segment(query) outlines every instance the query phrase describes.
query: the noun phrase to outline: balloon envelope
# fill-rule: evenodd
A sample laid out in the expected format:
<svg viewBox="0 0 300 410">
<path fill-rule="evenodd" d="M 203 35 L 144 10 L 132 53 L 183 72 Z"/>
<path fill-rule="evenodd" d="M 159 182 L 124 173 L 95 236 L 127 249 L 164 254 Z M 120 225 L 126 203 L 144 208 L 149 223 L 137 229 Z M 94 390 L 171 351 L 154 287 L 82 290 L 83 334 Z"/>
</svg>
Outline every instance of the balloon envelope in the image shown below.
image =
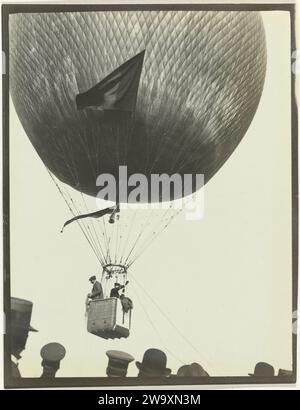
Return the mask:
<svg viewBox="0 0 300 410">
<path fill-rule="evenodd" d="M 151 174 L 203 174 L 206 182 L 218 171 L 239 143 L 250 125 L 260 100 L 265 76 L 266 58 L 264 29 L 259 14 L 251 12 L 175 11 L 115 11 L 111 12 L 46 13 L 18 14 L 10 16 L 10 84 L 12 97 L 19 117 L 28 136 L 44 163 L 59 180 L 88 195 L 96 196 L 99 190 L 95 183 L 99 173 L 109 173 L 118 178 L 119 165 L 128 166 L 128 174 L 141 173 L 150 179 Z M 78 93 L 85 92 L 142 50 L 146 50 L 140 80 L 134 122 L 121 115 L 117 118 L 109 118 L 104 111 L 93 109 L 77 110 L 75 100 Z"/>
</svg>

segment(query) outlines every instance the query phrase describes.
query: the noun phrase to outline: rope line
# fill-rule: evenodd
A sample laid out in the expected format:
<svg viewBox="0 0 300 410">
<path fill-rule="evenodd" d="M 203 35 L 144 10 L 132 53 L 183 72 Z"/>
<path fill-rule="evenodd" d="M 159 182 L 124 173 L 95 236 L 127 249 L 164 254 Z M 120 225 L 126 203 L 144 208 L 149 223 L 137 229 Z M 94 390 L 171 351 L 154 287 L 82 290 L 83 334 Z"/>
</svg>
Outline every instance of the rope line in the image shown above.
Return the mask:
<svg viewBox="0 0 300 410">
<path fill-rule="evenodd" d="M 144 306 L 138 294 L 138 293 L 133 284 L 132 285 L 132 289 L 133 289 L 135 294 L 137 297 L 138 301 L 140 304 L 147 318 L 153 329 L 160 341 L 160 342 L 165 350 L 178 361 L 184 365 L 185 363 L 168 348 L 165 344 L 162 338 L 152 320 L 150 316 Z"/>
<path fill-rule="evenodd" d="M 143 287 L 136 279 L 131 273 L 131 278 L 133 278 L 135 282 L 144 293 L 156 307 L 159 311 L 173 328 L 182 338 L 197 354 L 201 359 L 201 361 L 203 356 L 204 360 L 202 360 L 208 364 L 210 368 L 216 369 L 216 366 L 212 364 L 212 362 L 208 359 L 204 358 L 203 354 L 199 352 L 199 351 L 186 337 L 177 327 L 174 323 L 166 314 L 160 307 L 159 305 Z"/>
</svg>

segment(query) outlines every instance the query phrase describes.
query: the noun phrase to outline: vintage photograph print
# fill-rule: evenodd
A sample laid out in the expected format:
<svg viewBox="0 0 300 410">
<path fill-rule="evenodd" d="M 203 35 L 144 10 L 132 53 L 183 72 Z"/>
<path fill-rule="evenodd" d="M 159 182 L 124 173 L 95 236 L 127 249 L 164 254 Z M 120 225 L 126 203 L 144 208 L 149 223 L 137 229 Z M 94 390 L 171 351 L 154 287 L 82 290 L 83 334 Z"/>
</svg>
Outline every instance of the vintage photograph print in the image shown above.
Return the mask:
<svg viewBox="0 0 300 410">
<path fill-rule="evenodd" d="M 94 4 L 2 5 L 4 65 L 3 89 L 4 257 L 4 309 L 6 325 L 4 344 L 5 387 L 57 387 L 240 384 L 296 383 L 298 194 L 297 179 L 297 117 L 295 93 L 296 70 L 294 5 L 270 4 Z"/>
</svg>

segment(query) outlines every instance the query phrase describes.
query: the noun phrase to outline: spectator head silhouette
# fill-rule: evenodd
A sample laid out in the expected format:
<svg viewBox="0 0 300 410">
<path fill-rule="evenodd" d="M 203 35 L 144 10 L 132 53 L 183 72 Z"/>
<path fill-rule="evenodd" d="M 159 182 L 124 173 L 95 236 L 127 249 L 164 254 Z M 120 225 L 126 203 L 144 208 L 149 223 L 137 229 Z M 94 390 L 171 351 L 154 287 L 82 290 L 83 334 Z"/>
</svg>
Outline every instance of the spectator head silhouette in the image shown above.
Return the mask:
<svg viewBox="0 0 300 410">
<path fill-rule="evenodd" d="M 255 366 L 254 373 L 249 373 L 249 376 L 260 377 L 270 377 L 275 375 L 274 367 L 269 364 L 264 362 L 258 362 Z"/>
<path fill-rule="evenodd" d="M 196 363 L 193 363 L 189 365 L 185 365 L 179 368 L 177 372 L 177 376 L 182 377 L 209 377 L 209 375 L 203 368 L 200 364 Z"/>
<path fill-rule="evenodd" d="M 162 350 L 152 348 L 145 351 L 142 362 L 136 361 L 136 365 L 139 370 L 138 377 L 168 377 L 171 373 L 171 369 L 166 367 L 167 361 L 167 356 Z"/>
<path fill-rule="evenodd" d="M 32 327 L 30 323 L 31 319 L 33 305 L 30 301 L 18 298 L 12 297 L 11 300 L 11 352 L 16 358 L 20 358 L 20 353 L 25 349 L 29 331 L 37 332 L 37 330 Z"/>
<path fill-rule="evenodd" d="M 40 354 L 43 360 L 42 361 L 43 372 L 42 377 L 54 378 L 57 371 L 60 367 L 60 362 L 64 357 L 66 353 L 64 346 L 58 343 L 52 342 L 54 343 L 49 343 L 42 347 Z"/>
<path fill-rule="evenodd" d="M 110 377 L 126 377 L 129 363 L 133 361 L 134 357 L 129 354 L 125 352 L 113 350 L 110 350 L 106 352 L 106 356 L 107 355 L 109 360 L 108 365 L 106 371 L 107 376 Z"/>
</svg>

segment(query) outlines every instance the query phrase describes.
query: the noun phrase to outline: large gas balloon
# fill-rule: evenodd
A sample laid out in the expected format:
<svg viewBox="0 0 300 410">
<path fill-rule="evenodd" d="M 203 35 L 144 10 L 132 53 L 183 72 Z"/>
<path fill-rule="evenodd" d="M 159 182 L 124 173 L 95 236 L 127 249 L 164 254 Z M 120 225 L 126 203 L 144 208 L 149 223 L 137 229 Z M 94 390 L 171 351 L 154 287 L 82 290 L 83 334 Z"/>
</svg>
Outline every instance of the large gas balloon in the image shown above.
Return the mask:
<svg viewBox="0 0 300 410">
<path fill-rule="evenodd" d="M 266 51 L 263 25 L 259 14 L 252 12 L 188 11 L 114 11 L 110 12 L 79 12 L 18 14 L 10 16 L 10 84 L 13 101 L 24 129 L 45 165 L 61 181 L 86 194 L 95 196 L 99 189 L 96 185 L 96 178 L 101 173 L 109 173 L 118 176 L 119 165 L 128 165 L 128 174 L 141 173 L 149 178 L 152 173 L 204 174 L 206 182 L 215 174 L 228 158 L 246 133 L 256 111 L 263 88 L 266 65 Z M 145 53 L 138 93 L 134 124 L 129 127 L 125 120 L 117 125 L 107 122 L 102 111 L 93 109 L 77 110 L 75 100 L 77 94 L 88 90 L 125 62 L 145 49 Z"/>
</svg>

